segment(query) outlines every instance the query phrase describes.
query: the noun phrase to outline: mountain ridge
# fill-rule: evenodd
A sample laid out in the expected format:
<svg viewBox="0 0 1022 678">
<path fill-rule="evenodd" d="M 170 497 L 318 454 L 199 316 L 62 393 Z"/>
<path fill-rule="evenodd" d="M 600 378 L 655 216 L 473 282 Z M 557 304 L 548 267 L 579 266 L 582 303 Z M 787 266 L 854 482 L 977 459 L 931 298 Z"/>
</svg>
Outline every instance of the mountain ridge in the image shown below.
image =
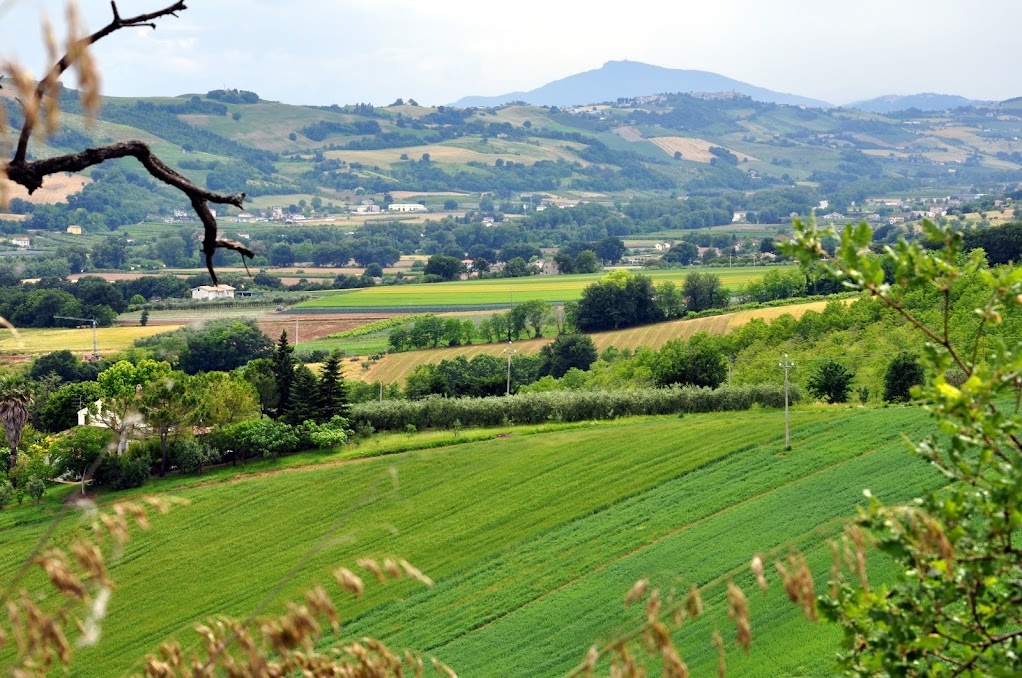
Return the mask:
<svg viewBox="0 0 1022 678">
<path fill-rule="evenodd" d="M 882 114 L 905 110 L 912 108 L 924 111 L 940 111 L 963 107 L 988 105 L 995 102 L 987 100 L 976 100 L 957 95 L 941 93 L 924 92 L 907 95 L 884 95 L 865 100 L 849 103 L 844 107 L 855 108 L 868 112 Z"/>
<path fill-rule="evenodd" d="M 820 100 L 766 89 L 708 71 L 667 68 L 630 60 L 607 61 L 599 68 L 567 76 L 528 91 L 521 91 L 492 96 L 465 96 L 450 105 L 463 108 L 496 106 L 514 101 L 523 101 L 534 105 L 577 106 L 668 92 L 717 92 L 734 91 L 759 101 L 820 108 L 832 108 L 833 104 Z"/>
</svg>

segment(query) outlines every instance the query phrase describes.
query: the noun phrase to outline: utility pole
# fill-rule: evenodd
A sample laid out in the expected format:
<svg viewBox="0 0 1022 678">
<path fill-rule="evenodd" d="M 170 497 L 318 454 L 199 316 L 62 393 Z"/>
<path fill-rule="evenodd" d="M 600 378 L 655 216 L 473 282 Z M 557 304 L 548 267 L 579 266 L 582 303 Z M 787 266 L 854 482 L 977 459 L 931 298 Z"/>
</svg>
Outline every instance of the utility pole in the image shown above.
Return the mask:
<svg viewBox="0 0 1022 678">
<path fill-rule="evenodd" d="M 299 338 L 298 339 L 299 324 L 299 320 L 297 317 L 295 320 L 295 330 L 293 346 L 297 347 Z"/>
<path fill-rule="evenodd" d="M 788 354 L 784 354 L 783 362 L 779 363 L 779 367 L 784 370 L 785 376 L 784 388 L 785 398 L 785 450 L 790 450 L 789 417 L 788 371 L 795 366 L 793 362 L 789 361 Z"/>
<path fill-rule="evenodd" d="M 735 354 L 728 354 L 727 358 L 728 360 L 728 388 L 730 389 L 732 386 L 732 374 L 733 368 L 736 358 Z"/>
<path fill-rule="evenodd" d="M 95 318 L 83 318 L 59 316 L 56 315 L 52 318 L 57 319 L 72 320 L 74 321 L 90 323 L 93 331 L 93 356 L 96 360 L 99 358 L 98 351 L 96 327 L 97 329 L 97 322 Z"/>
<path fill-rule="evenodd" d="M 507 384 L 506 395 L 510 395 L 511 367 L 512 356 L 518 352 L 513 349 L 513 343 L 509 339 L 508 348 L 502 351 L 508 355 L 507 368 Z"/>
</svg>

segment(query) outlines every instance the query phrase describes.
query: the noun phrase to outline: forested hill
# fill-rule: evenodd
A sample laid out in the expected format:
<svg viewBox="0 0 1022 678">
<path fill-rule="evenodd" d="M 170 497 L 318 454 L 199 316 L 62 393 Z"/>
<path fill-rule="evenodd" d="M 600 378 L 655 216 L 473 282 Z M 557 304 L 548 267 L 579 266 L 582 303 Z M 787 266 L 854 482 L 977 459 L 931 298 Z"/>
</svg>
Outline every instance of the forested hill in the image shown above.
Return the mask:
<svg viewBox="0 0 1022 678">
<path fill-rule="evenodd" d="M 598 198 L 661 197 L 810 186 L 835 209 L 870 196 L 924 190 L 941 193 L 1002 191 L 1017 184 L 1022 166 L 1022 111 L 1009 103 L 939 112 L 904 111 L 886 116 L 852 109 L 821 109 L 762 102 L 731 92 L 704 95 L 664 94 L 570 109 L 512 104 L 489 108 L 424 107 L 409 99 L 382 108 L 369 105 L 294 106 L 260 99 L 256 93 L 220 90 L 200 95 L 143 99 L 105 98 L 98 123 L 89 127 L 80 115 L 75 92 L 64 91 L 62 130 L 33 152 L 37 155 L 78 150 L 92 144 L 134 138 L 149 141 L 160 156 L 204 186 L 221 191 L 244 191 L 250 196 L 316 196 L 340 204 L 354 204 L 356 194 L 398 191 L 492 193 L 501 199 L 531 192 L 573 200 Z"/>
</svg>

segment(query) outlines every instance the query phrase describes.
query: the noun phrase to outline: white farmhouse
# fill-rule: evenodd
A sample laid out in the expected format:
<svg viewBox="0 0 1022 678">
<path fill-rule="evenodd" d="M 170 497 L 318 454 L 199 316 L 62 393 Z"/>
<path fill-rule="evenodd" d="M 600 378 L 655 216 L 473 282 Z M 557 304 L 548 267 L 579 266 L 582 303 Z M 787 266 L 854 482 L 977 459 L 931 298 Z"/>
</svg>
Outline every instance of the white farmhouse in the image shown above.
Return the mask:
<svg viewBox="0 0 1022 678">
<path fill-rule="evenodd" d="M 230 299 L 234 299 L 235 288 L 229 285 L 219 285 L 215 286 L 200 286 L 191 290 L 192 298 L 199 300 L 209 300 Z"/>
<path fill-rule="evenodd" d="M 425 205 L 414 203 L 391 203 L 388 207 L 388 211 L 403 212 L 429 212 Z"/>
</svg>

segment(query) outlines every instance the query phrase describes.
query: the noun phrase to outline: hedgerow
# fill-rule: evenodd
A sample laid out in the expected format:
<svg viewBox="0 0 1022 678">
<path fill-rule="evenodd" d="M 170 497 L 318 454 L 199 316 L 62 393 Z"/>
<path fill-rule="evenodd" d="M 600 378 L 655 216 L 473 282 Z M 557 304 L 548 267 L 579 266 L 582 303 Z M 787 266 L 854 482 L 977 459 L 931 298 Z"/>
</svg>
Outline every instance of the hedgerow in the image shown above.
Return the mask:
<svg viewBox="0 0 1022 678">
<path fill-rule="evenodd" d="M 351 417 L 356 428 L 368 425 L 377 430 L 402 430 L 410 424 L 421 430 L 425 428 L 452 428 L 457 425 L 472 426 L 491 426 L 511 424 L 534 424 L 549 421 L 577 421 L 607 419 L 629 416 L 744 410 L 756 405 L 774 408 L 784 406 L 784 388 L 776 385 L 755 385 L 713 389 L 692 386 L 605 391 L 557 391 L 519 394 L 505 397 L 449 398 L 433 396 L 418 401 L 396 400 L 362 403 L 352 406 Z M 792 385 L 789 395 L 790 402 L 797 402 L 801 397 L 801 390 Z"/>
</svg>

